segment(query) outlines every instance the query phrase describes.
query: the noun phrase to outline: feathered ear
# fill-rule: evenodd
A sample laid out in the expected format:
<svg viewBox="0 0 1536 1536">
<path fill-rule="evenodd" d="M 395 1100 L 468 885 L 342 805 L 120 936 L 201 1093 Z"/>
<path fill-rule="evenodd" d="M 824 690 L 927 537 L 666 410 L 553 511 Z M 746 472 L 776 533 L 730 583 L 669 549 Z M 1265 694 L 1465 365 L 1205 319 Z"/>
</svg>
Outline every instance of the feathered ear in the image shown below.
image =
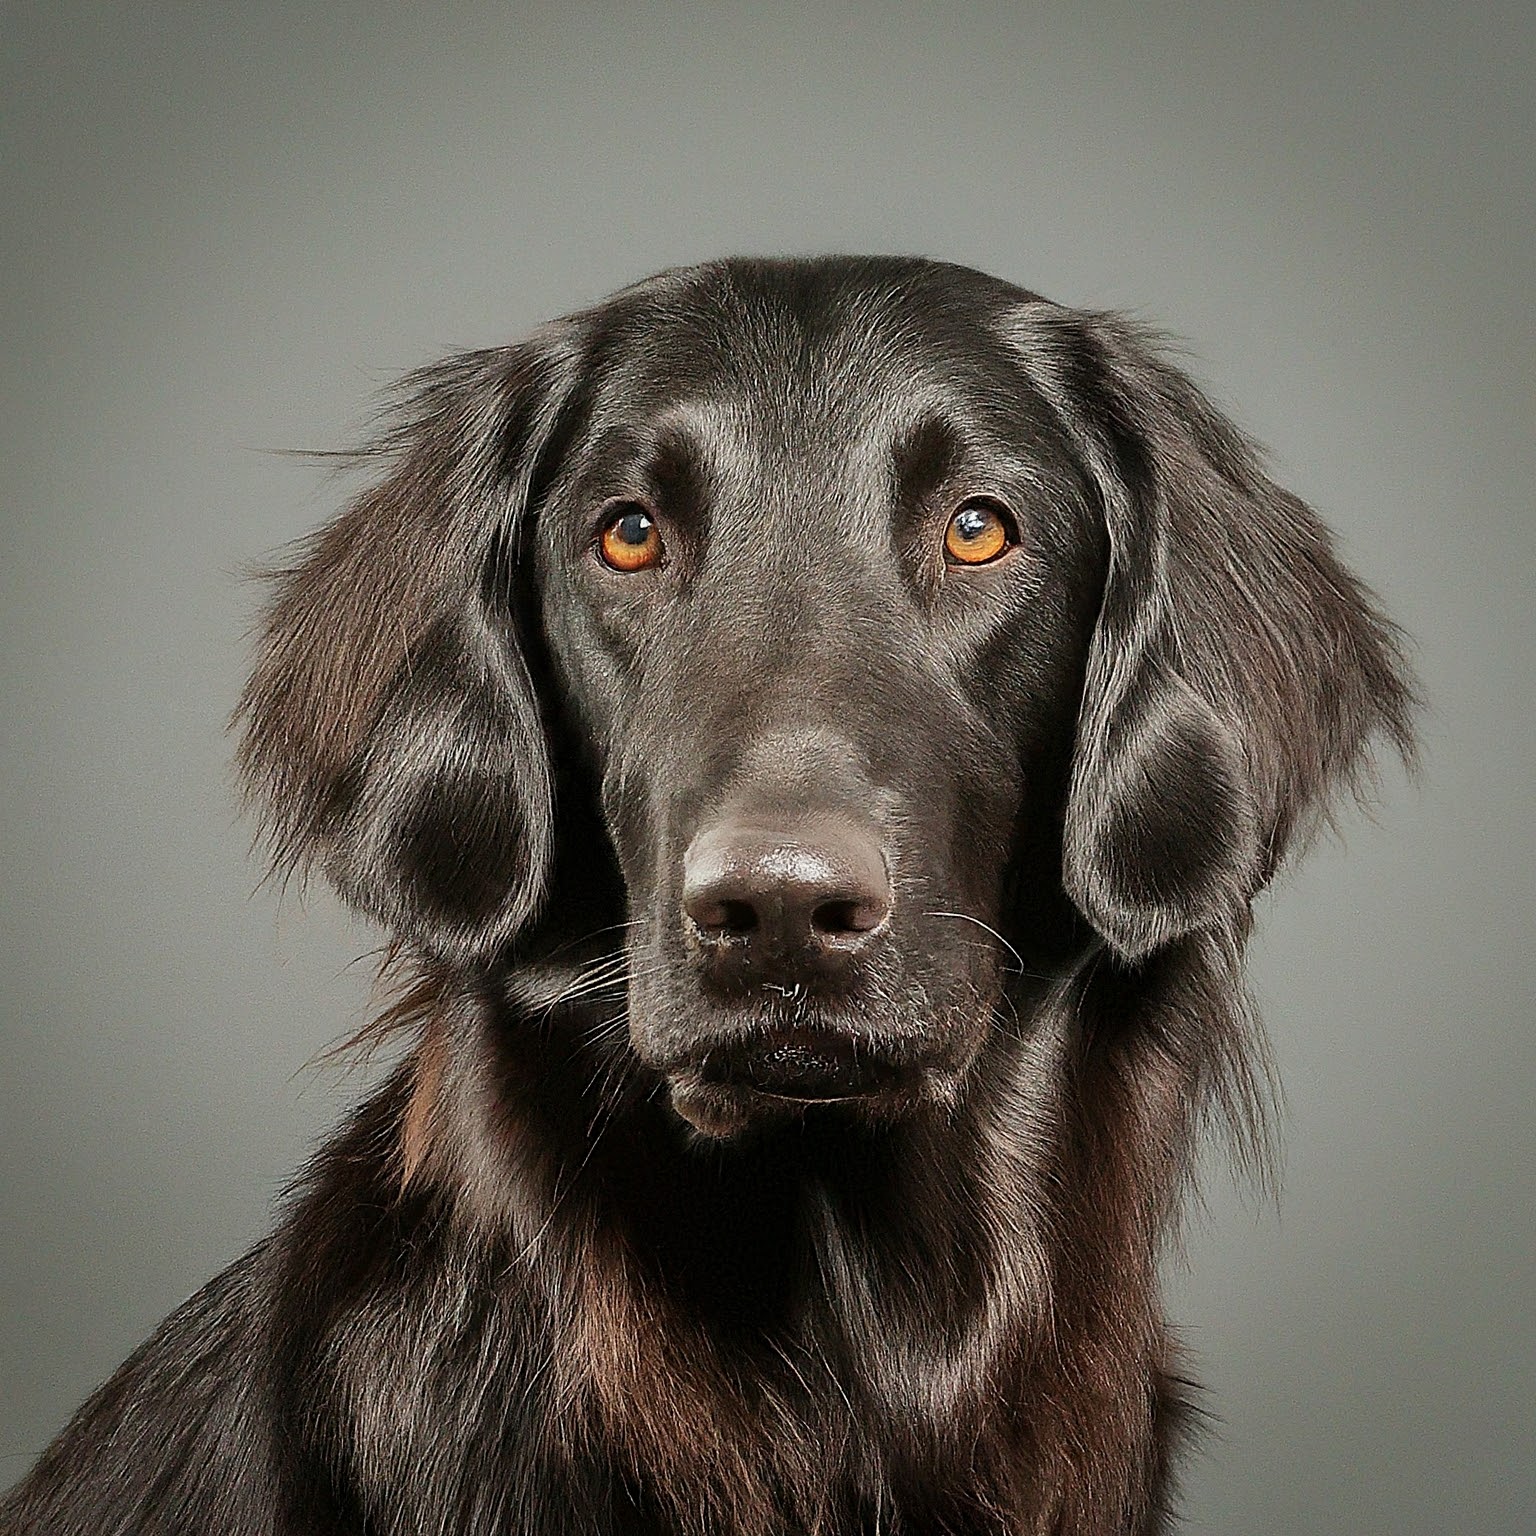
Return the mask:
<svg viewBox="0 0 1536 1536">
<path fill-rule="evenodd" d="M 1340 786 L 1358 787 L 1371 738 L 1381 736 L 1409 756 L 1414 692 L 1397 633 L 1334 555 L 1328 536 L 1309 508 L 1263 475 L 1255 448 L 1145 336 L 1122 319 L 1039 304 L 1024 307 L 1011 326 L 1035 378 L 1072 433 L 1096 483 L 1108 530 L 1109 572 L 1087 664 L 1064 827 L 1064 876 L 1067 892 L 1115 952 L 1135 961 L 1178 936 L 1212 925 L 1242 921 L 1247 905 L 1275 871 L 1299 829 L 1310 826 Z"/>
<path fill-rule="evenodd" d="M 236 713 L 244 734 L 237 761 L 248 790 L 261 799 L 279 870 L 323 868 L 348 900 L 418 947 L 460 961 L 488 955 L 509 940 L 537 909 L 547 881 L 552 842 L 552 796 L 541 714 L 508 605 L 484 602 L 485 586 L 512 547 L 554 425 L 565 367 L 553 337 L 539 342 L 458 356 L 408 377 L 381 440 L 364 457 L 386 463 L 386 475 L 311 542 L 296 565 L 275 575 L 276 594 L 265 614 L 256 664 Z"/>
</svg>

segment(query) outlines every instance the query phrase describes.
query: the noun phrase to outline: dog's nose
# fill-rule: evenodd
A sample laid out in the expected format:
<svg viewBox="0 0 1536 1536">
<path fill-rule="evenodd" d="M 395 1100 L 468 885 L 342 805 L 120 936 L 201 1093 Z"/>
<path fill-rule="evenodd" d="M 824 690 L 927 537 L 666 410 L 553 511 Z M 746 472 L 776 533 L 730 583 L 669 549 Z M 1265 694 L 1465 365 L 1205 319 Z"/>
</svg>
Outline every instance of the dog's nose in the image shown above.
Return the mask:
<svg viewBox="0 0 1536 1536">
<path fill-rule="evenodd" d="M 866 945 L 888 921 L 892 904 L 891 879 L 875 832 L 848 818 L 827 815 L 782 822 L 729 814 L 697 835 L 684 856 L 682 907 L 699 941 L 707 948 L 739 950 L 757 960 L 791 960 L 803 954 L 818 957 L 850 956 Z"/>
</svg>

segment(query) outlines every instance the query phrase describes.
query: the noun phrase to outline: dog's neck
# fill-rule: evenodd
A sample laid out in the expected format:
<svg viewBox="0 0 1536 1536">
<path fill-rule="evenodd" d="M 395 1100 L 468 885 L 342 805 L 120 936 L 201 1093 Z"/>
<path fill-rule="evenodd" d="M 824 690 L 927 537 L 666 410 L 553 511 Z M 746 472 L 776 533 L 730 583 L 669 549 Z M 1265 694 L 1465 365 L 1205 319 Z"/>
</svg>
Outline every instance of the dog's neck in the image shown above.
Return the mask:
<svg viewBox="0 0 1536 1536">
<path fill-rule="evenodd" d="M 819 1111 L 733 1145 L 702 1144 L 671 1109 L 660 1086 L 595 1047 L 612 1000 L 530 1008 L 499 986 L 444 992 L 420 1053 L 392 1088 L 397 1182 L 400 1140 L 414 1118 L 418 1148 L 407 1200 L 436 1213 L 424 1242 L 449 1242 L 457 1302 L 438 1290 L 421 1305 L 441 1318 L 524 1314 L 548 1344 L 548 1379 L 539 1386 L 572 1442 L 617 1446 L 641 1486 L 683 1510 L 715 1510 L 716 1528 L 765 1533 L 814 1526 L 818 1508 L 908 1508 L 917 1528 L 941 1528 L 950 1517 L 918 1511 L 916 1490 L 967 1489 L 994 1508 L 1024 1510 L 1053 1488 L 1061 1500 L 1038 1510 L 1039 1528 L 1108 1529 L 1127 1487 L 1106 1485 L 1107 1474 L 1151 1477 L 1173 1419 L 1147 1231 L 1165 1221 L 1174 1167 L 1125 1167 L 1140 1142 L 1133 1122 L 1169 1109 L 1142 1102 L 1148 1084 L 1133 1062 L 1085 1062 L 1086 972 L 1016 999 L 954 1106 L 879 1127 Z M 1124 1449 L 1113 1461 L 1083 1457 L 1111 1439 Z M 1182 1078 L 1152 1074 L 1157 1092 L 1178 1095 Z M 371 1369 L 395 1374 L 421 1368 L 379 1359 Z M 465 1348 L 457 1334 L 418 1350 Z"/>
</svg>

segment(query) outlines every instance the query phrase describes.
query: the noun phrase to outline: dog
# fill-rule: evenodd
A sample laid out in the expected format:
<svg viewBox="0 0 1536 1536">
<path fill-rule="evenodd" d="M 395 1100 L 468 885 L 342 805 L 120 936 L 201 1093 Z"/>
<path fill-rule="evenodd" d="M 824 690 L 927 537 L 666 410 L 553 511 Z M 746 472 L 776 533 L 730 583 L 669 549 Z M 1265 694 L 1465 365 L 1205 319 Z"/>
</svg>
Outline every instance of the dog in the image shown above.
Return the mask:
<svg viewBox="0 0 1536 1536">
<path fill-rule="evenodd" d="M 1169 1528 L 1173 1461 L 1197 1408 L 1159 1302 L 1158 1267 L 1207 1117 L 1225 1113 L 1239 1150 L 1263 1148 L 1264 1046 L 1240 979 L 1252 901 L 1344 790 L 1367 788 L 1373 744 L 1409 752 L 1415 692 L 1399 634 L 1336 557 L 1314 513 L 1265 476 L 1255 449 L 1141 328 L 951 264 L 884 258 L 735 259 L 659 274 L 511 345 L 462 354 L 410 376 L 365 455 L 374 482 L 276 578 L 239 720 L 239 761 L 284 873 L 320 872 L 390 935 L 394 999 L 374 1030 L 410 1039 L 399 1067 L 313 1160 L 275 1233 L 193 1297 L 89 1401 L 0 1510 L 11 1536 L 208 1532 L 297 1536 L 714 1536 L 1154 1533 Z"/>
</svg>

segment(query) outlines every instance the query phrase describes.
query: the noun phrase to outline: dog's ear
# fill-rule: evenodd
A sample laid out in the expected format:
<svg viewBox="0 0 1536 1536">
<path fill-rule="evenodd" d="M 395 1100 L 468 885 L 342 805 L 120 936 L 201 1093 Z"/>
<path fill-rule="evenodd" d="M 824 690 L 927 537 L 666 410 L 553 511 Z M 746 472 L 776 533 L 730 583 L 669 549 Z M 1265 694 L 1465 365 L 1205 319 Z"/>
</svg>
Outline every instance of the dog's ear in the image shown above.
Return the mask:
<svg viewBox="0 0 1536 1536">
<path fill-rule="evenodd" d="M 1274 872 L 1298 832 L 1311 826 L 1339 785 L 1358 787 L 1371 738 L 1381 736 L 1409 755 L 1414 689 L 1396 632 L 1337 558 L 1315 514 L 1263 474 L 1255 448 L 1137 328 L 1117 317 L 1031 304 L 1012 326 L 1036 382 L 1069 427 L 1094 481 L 1105 518 L 1109 552 L 1107 580 L 1087 662 L 1064 825 L 1064 880 L 1069 895 L 1116 954 L 1135 961 L 1185 932 L 1244 921 L 1247 905 Z"/>
<path fill-rule="evenodd" d="M 548 879 L 553 837 L 552 789 L 541 712 L 509 603 L 485 600 L 492 585 L 504 596 L 523 516 L 538 484 L 571 366 L 559 338 L 552 333 L 530 343 L 455 357 L 406 378 L 378 441 L 363 457 L 383 465 L 381 478 L 306 547 L 293 567 L 275 574 L 276 593 L 264 616 L 256 664 L 236 714 L 244 733 L 237 760 L 246 786 L 261 802 L 279 871 L 323 868 L 347 899 L 420 949 L 462 961 L 488 956 L 510 940 L 536 911 Z"/>
</svg>

